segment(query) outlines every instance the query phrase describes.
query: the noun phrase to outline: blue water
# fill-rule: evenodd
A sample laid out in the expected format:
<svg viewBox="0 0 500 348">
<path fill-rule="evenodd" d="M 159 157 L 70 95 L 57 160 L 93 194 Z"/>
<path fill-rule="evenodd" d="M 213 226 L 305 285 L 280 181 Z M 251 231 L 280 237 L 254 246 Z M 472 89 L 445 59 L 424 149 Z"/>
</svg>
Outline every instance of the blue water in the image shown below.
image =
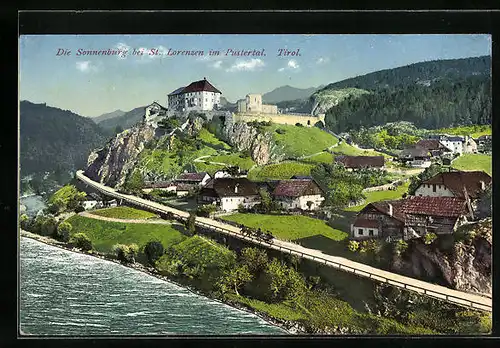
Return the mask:
<svg viewBox="0 0 500 348">
<path fill-rule="evenodd" d="M 93 257 L 64 250 L 22 237 L 20 244 L 20 326 L 22 334 L 31 335 L 69 335 L 82 336 L 97 335 L 101 336 L 124 335 L 196 335 L 287 334 L 281 329 L 271 325 L 256 316 L 195 294 L 178 286 L 123 266 Z"/>
</svg>

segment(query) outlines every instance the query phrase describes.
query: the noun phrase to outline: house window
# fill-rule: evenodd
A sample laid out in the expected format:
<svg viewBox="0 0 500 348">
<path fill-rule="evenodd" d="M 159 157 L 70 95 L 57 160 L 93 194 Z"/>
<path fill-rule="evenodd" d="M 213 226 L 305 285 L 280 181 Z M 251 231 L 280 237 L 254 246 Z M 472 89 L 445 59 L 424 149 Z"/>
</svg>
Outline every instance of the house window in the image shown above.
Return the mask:
<svg viewBox="0 0 500 348">
<path fill-rule="evenodd" d="M 359 229 L 358 230 L 358 235 L 363 235 L 363 229 L 361 228 Z"/>
<path fill-rule="evenodd" d="M 369 236 L 374 236 L 374 231 L 375 230 L 371 229 L 369 231 Z"/>
<path fill-rule="evenodd" d="M 433 192 L 436 192 L 436 186 L 438 185 L 433 185 Z"/>
</svg>

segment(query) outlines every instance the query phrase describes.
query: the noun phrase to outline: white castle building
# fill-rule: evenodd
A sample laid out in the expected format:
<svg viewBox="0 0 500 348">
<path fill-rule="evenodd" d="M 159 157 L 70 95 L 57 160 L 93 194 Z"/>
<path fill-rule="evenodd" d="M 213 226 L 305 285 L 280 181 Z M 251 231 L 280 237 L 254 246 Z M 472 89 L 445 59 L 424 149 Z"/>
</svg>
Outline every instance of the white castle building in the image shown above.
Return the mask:
<svg viewBox="0 0 500 348">
<path fill-rule="evenodd" d="M 222 93 L 204 78 L 203 80 L 193 82 L 185 87 L 180 87 L 168 95 L 168 109 L 182 112 L 189 111 L 210 111 L 219 108 L 220 104 L 220 98 Z"/>
</svg>

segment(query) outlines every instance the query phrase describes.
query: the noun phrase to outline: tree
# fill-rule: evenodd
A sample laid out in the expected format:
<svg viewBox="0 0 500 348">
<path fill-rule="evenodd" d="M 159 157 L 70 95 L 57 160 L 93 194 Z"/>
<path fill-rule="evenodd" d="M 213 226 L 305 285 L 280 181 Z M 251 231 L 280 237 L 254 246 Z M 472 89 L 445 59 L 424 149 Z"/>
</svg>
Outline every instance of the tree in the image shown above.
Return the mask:
<svg viewBox="0 0 500 348">
<path fill-rule="evenodd" d="M 251 273 L 257 275 L 266 269 L 268 262 L 268 257 L 266 251 L 258 248 L 248 247 L 241 250 L 240 260 L 241 264 L 246 265 Z"/>
<path fill-rule="evenodd" d="M 141 192 L 141 191 L 144 186 L 144 179 L 140 171 L 138 170 L 134 170 L 133 172 L 128 178 L 125 183 L 124 188 L 128 191 L 133 193 L 137 193 Z"/>
<path fill-rule="evenodd" d="M 49 199 L 48 204 L 49 211 L 54 214 L 76 209 L 76 207 L 80 206 L 86 195 L 84 192 L 80 192 L 74 185 L 65 185 L 60 189 L 55 192 Z"/>
<path fill-rule="evenodd" d="M 25 214 L 21 214 L 19 220 L 20 225 L 21 229 L 26 230 L 28 230 L 30 226 L 30 218 Z"/>
<path fill-rule="evenodd" d="M 272 301 L 281 301 L 286 300 L 295 301 L 302 297 L 306 293 L 307 287 L 305 282 L 301 275 L 295 270 L 287 266 L 276 259 L 273 259 L 268 265 L 266 272 L 266 276 L 270 279 L 269 288 L 271 294 L 270 299 Z"/>
<path fill-rule="evenodd" d="M 217 208 L 216 207 L 214 204 L 207 204 L 205 205 L 199 206 L 196 210 L 196 215 L 204 217 L 208 217 L 213 213 L 215 212 Z"/>
<path fill-rule="evenodd" d="M 157 260 L 162 256 L 165 254 L 165 249 L 161 242 L 157 240 L 152 240 L 154 241 L 150 241 L 145 245 L 144 249 L 144 253 L 146 256 L 148 260 L 149 264 L 154 265 Z"/>
<path fill-rule="evenodd" d="M 190 211 L 189 214 L 189 216 L 186 221 L 185 226 L 189 234 L 190 235 L 192 236 L 196 234 L 196 223 L 195 225 L 196 217 L 196 213 L 192 211 Z"/>
<path fill-rule="evenodd" d="M 262 188 L 259 191 L 261 202 L 260 207 L 261 205 L 261 211 L 264 213 L 269 213 L 273 207 L 273 203 L 272 198 L 270 194 L 266 189 Z"/>
<path fill-rule="evenodd" d="M 43 215 L 39 217 L 37 217 L 37 224 L 39 227 L 39 233 L 45 236 L 51 236 L 55 235 L 57 222 L 53 215 L 49 214 L 47 215 Z"/>
<path fill-rule="evenodd" d="M 229 270 L 222 278 L 222 282 L 228 285 L 222 287 L 226 289 L 230 288 L 234 291 L 236 295 L 240 296 L 238 289 L 239 289 L 247 283 L 251 281 L 253 277 L 246 265 L 241 265 L 236 267 Z"/>
<path fill-rule="evenodd" d="M 92 243 L 90 239 L 86 234 L 82 233 L 76 233 L 70 238 L 69 243 L 73 245 L 77 248 L 79 248 L 83 250 L 84 251 L 88 251 L 92 249 Z"/>
<path fill-rule="evenodd" d="M 134 263 L 139 249 L 137 245 L 135 244 L 126 245 L 122 244 L 117 244 L 113 246 L 113 250 L 116 254 L 117 259 L 122 262 L 129 263 Z"/>
<path fill-rule="evenodd" d="M 68 242 L 70 237 L 70 233 L 72 229 L 72 225 L 68 222 L 66 221 L 62 221 L 57 227 L 57 238 L 64 242 Z"/>
</svg>

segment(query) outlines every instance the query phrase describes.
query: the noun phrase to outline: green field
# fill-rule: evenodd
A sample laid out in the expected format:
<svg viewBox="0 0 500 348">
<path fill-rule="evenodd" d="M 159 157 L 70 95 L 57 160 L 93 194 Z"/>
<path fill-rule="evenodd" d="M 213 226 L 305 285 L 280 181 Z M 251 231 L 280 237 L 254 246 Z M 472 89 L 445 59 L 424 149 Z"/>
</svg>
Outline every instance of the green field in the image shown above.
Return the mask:
<svg viewBox="0 0 500 348">
<path fill-rule="evenodd" d="M 340 153 L 344 155 L 353 156 L 378 156 L 391 157 L 387 155 L 386 154 L 371 150 L 367 150 L 359 149 L 346 143 L 347 142 L 343 142 L 337 146 L 332 148 L 331 151 L 336 153 Z"/>
<path fill-rule="evenodd" d="M 229 165 L 235 166 L 239 166 L 242 170 L 249 170 L 255 163 L 252 159 L 251 157 L 240 157 L 240 154 L 235 153 L 237 154 L 222 155 L 212 156 L 204 160 L 206 160 L 212 162 L 217 162 L 226 163 Z"/>
<path fill-rule="evenodd" d="M 483 135 L 492 135 L 492 129 L 491 125 L 473 125 L 471 126 L 463 126 L 452 128 L 445 128 L 436 130 L 430 132 L 437 133 L 443 133 L 453 135 L 464 135 L 462 136 L 468 135 L 473 138 L 477 138 Z"/>
<path fill-rule="evenodd" d="M 230 150 L 231 146 L 217 138 L 217 137 L 206 129 L 202 128 L 198 135 L 198 138 L 207 144 L 213 145 L 215 147 L 219 147 L 223 149 Z"/>
<path fill-rule="evenodd" d="M 159 240 L 165 248 L 180 242 L 186 238 L 181 232 L 184 228 L 180 225 L 150 224 L 122 223 L 105 221 L 75 215 L 66 220 L 73 226 L 71 234 L 83 232 L 91 239 L 94 249 L 100 252 L 107 253 L 112 253 L 112 249 L 115 244 L 129 244 L 134 243 L 141 247 L 151 240 Z"/>
<path fill-rule="evenodd" d="M 248 179 L 256 181 L 273 180 L 277 180 L 288 179 L 295 175 L 310 175 L 311 170 L 316 165 L 298 162 L 283 162 L 278 164 L 273 164 L 255 168 L 248 173 Z"/>
<path fill-rule="evenodd" d="M 275 141 L 279 146 L 283 146 L 284 152 L 287 157 L 300 157 L 300 156 L 313 154 L 322 151 L 338 142 L 338 139 L 332 135 L 316 127 L 300 127 L 292 125 L 273 124 L 270 126 L 265 127 L 265 130 L 271 133 Z M 278 134 L 275 129 L 281 129 L 286 132 L 283 134 Z"/>
<path fill-rule="evenodd" d="M 460 170 L 469 171 L 483 171 L 492 176 L 492 156 L 483 154 L 464 154 L 452 162 L 452 167 Z"/>
<path fill-rule="evenodd" d="M 334 158 L 333 154 L 327 152 L 323 152 L 314 156 L 301 159 L 302 162 L 313 163 L 332 163 Z"/>
<path fill-rule="evenodd" d="M 92 214 L 106 217 L 124 219 L 146 219 L 151 218 L 156 216 L 156 214 L 147 211 L 136 209 L 131 207 L 123 206 L 114 207 L 92 211 Z"/>
<path fill-rule="evenodd" d="M 293 241 L 320 235 L 334 241 L 339 241 L 343 240 L 347 237 L 347 233 L 332 228 L 323 221 L 305 216 L 297 215 L 276 215 L 254 214 L 244 214 L 239 213 L 222 217 L 223 219 L 239 223 L 254 228 L 260 228 L 264 230 L 268 230 L 276 237 L 280 239 Z"/>
<path fill-rule="evenodd" d="M 195 167 L 197 172 L 206 172 L 213 176 L 216 171 L 224 169 L 227 166 L 221 165 L 213 164 L 202 162 L 194 162 Z"/>
<path fill-rule="evenodd" d="M 366 196 L 366 200 L 362 205 L 351 207 L 344 209 L 346 211 L 357 212 L 364 208 L 364 207 L 370 203 L 380 201 L 387 200 L 400 199 L 408 190 L 409 182 L 406 182 L 393 191 L 389 190 L 369 192 L 365 194 Z"/>
</svg>

